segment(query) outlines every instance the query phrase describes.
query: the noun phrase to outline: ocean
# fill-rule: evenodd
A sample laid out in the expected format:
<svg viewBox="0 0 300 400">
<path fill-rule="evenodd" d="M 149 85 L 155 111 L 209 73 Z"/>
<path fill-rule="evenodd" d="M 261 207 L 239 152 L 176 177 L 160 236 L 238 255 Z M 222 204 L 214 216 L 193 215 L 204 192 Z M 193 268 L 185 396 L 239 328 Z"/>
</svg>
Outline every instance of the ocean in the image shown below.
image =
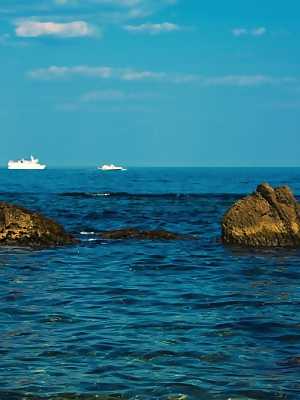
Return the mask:
<svg viewBox="0 0 300 400">
<path fill-rule="evenodd" d="M 0 247 L 0 400 L 50 399 L 221 400 L 300 400 L 300 250 L 241 250 L 223 246 L 220 240 L 220 222 L 227 209 L 243 195 L 253 192 L 259 183 L 266 181 L 275 186 L 287 184 L 300 196 L 300 168 L 130 168 L 127 172 L 106 173 L 87 168 L 83 169 L 51 169 L 43 171 L 0 171 L 0 199 L 36 210 L 54 219 L 81 240 L 78 245 L 53 249 L 34 250 Z M 188 240 L 169 241 L 105 240 L 96 236 L 95 232 L 126 227 L 136 227 L 149 230 L 162 229 L 193 236 Z"/>
</svg>

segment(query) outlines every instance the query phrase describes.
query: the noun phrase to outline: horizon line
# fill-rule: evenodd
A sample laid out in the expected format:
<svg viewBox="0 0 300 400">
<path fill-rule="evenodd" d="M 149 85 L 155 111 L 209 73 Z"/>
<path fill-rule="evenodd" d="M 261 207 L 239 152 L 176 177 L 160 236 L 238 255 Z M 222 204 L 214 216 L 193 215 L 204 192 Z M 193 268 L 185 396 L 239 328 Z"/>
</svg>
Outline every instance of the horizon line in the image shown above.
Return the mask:
<svg viewBox="0 0 300 400">
<path fill-rule="evenodd" d="M 126 168 L 130 169 L 131 168 L 189 168 L 251 168 L 255 169 L 260 168 L 300 168 L 300 165 L 126 165 Z M 56 165 L 47 165 L 46 169 L 74 169 L 83 168 L 88 169 L 92 168 L 97 170 L 97 165 L 93 164 L 63 165 Z M 6 164 L 4 165 L 0 165 L 0 169 L 8 169 Z"/>
</svg>

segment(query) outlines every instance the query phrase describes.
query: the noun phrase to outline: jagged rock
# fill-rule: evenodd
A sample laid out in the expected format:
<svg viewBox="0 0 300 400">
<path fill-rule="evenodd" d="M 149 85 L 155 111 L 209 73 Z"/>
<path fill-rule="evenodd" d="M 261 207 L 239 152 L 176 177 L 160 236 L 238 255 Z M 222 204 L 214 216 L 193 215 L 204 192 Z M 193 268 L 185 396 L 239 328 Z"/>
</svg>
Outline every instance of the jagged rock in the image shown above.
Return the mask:
<svg viewBox="0 0 300 400">
<path fill-rule="evenodd" d="M 105 232 L 101 232 L 98 234 L 101 238 L 106 239 L 130 239 L 151 240 L 175 240 L 182 239 L 182 236 L 177 234 L 166 231 L 161 230 L 149 231 L 145 231 L 134 228 L 125 228 L 127 229 L 122 229 L 109 231 Z"/>
<path fill-rule="evenodd" d="M 72 236 L 66 233 L 62 227 L 50 219 L 47 218 L 38 213 L 32 212 L 24 208 L 9 204 L 4 202 L 0 202 L 0 245 L 17 246 L 42 247 L 47 247 L 65 245 L 75 243 L 76 241 Z"/>
<path fill-rule="evenodd" d="M 256 192 L 236 202 L 225 215 L 222 222 L 222 239 L 225 244 L 240 245 L 240 246 L 257 248 L 270 247 L 296 247 L 300 246 L 300 206 L 295 199 L 289 187 L 286 186 L 273 189 L 269 184 L 265 183 L 257 187 Z"/>
</svg>

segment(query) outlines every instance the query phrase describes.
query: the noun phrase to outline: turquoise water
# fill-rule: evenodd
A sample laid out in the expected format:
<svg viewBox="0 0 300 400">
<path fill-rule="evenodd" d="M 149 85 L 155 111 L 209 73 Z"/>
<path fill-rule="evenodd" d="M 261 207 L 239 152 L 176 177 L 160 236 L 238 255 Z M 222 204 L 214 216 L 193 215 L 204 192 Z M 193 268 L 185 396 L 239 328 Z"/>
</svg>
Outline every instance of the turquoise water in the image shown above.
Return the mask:
<svg viewBox="0 0 300 400">
<path fill-rule="evenodd" d="M 185 169 L 133 168 L 124 173 L 103 173 L 90 169 L 31 171 L 0 171 L 1 199 L 26 206 L 42 212 L 60 222 L 82 241 L 74 247 L 35 251 L 27 249 L 0 248 L 0 400 L 9 400 L 59 398 L 96 399 L 108 395 L 114 398 L 145 399 L 245 400 L 300 399 L 300 362 L 295 357 L 300 356 L 300 250 L 240 251 L 224 247 L 220 242 L 220 219 L 229 206 L 242 195 L 253 191 L 258 183 L 266 181 L 274 185 L 289 184 L 296 194 L 300 195 L 300 169 Z M 110 241 L 97 238 L 93 232 L 129 226 L 150 229 L 163 229 L 194 235 L 193 239 L 173 242 L 147 241 Z"/>
</svg>

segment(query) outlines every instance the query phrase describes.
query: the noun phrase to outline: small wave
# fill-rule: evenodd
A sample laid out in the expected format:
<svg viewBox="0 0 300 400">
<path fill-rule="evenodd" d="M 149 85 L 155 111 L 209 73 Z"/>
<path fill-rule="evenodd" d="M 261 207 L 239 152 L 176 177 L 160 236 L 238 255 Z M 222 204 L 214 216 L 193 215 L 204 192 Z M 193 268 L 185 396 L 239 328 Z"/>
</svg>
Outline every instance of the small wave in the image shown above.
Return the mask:
<svg viewBox="0 0 300 400">
<path fill-rule="evenodd" d="M 64 192 L 59 194 L 59 195 L 65 197 L 77 197 L 81 198 L 98 197 L 106 197 L 112 195 L 109 193 L 101 193 L 83 192 Z"/>
<path fill-rule="evenodd" d="M 128 199 L 167 199 L 171 200 L 202 199 L 212 199 L 229 200 L 233 200 L 241 198 L 244 194 L 222 193 L 164 193 L 140 193 L 118 192 L 111 192 L 107 193 L 97 192 L 64 192 L 59 194 L 60 196 L 67 197 L 85 198 L 106 197 L 110 197 Z"/>
<path fill-rule="evenodd" d="M 6 197 L 15 197 L 40 196 L 40 195 L 68 197 L 75 198 L 80 198 L 111 197 L 127 199 L 171 199 L 181 200 L 190 199 L 203 199 L 228 200 L 232 201 L 237 200 L 243 197 L 248 195 L 248 193 L 215 193 L 211 192 L 207 193 L 177 193 L 173 192 L 165 193 L 145 193 L 115 192 L 62 192 L 58 193 L 52 192 L 51 193 L 47 192 L 40 193 L 34 192 L 29 192 L 1 191 L 0 196 Z M 296 200 L 300 202 L 300 195 L 295 195 Z"/>
<path fill-rule="evenodd" d="M 123 400 L 126 398 L 121 394 L 116 393 L 98 394 L 76 393 L 64 393 L 49 395 L 37 395 L 24 393 L 20 391 L 0 390 L 0 399 L 3 400 L 60 400 L 64 399 L 73 400 Z"/>
</svg>

